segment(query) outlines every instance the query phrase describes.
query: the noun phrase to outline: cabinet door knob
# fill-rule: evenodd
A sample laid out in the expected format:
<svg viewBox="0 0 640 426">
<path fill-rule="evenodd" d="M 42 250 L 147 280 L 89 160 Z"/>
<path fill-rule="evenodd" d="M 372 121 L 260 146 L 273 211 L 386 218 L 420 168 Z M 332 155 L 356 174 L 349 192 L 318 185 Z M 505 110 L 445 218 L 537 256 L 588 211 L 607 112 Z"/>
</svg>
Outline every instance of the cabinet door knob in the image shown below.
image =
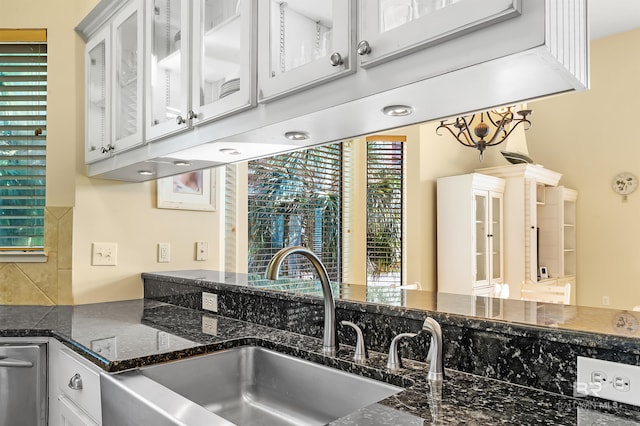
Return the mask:
<svg viewBox="0 0 640 426">
<path fill-rule="evenodd" d="M 330 57 L 330 64 L 335 67 L 336 66 L 342 65 L 344 62 L 342 57 L 340 53 L 336 52 L 334 52 Z"/>
<path fill-rule="evenodd" d="M 179 125 L 185 124 L 186 122 L 186 120 L 180 115 L 179 114 L 176 118 L 176 123 Z"/>
<path fill-rule="evenodd" d="M 68 385 L 69 388 L 73 390 L 82 390 L 83 388 L 82 379 L 79 373 L 75 373 L 70 379 Z"/>
<path fill-rule="evenodd" d="M 358 55 L 363 56 L 368 54 L 371 53 L 371 48 L 369 42 L 365 40 L 363 40 L 358 43 L 357 47 L 357 51 Z"/>
<path fill-rule="evenodd" d="M 197 118 L 198 116 L 199 115 L 192 110 L 189 110 L 188 115 L 188 119 L 192 120 Z"/>
</svg>

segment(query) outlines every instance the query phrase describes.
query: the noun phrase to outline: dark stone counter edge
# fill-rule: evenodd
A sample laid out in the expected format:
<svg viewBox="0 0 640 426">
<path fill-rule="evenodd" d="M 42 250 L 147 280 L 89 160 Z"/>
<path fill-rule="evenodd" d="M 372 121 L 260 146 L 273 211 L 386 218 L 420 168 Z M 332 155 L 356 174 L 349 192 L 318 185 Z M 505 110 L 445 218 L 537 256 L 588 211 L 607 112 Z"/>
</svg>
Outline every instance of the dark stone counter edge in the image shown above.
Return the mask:
<svg viewBox="0 0 640 426">
<path fill-rule="evenodd" d="M 600 333 L 570 330 L 516 323 L 492 319 L 473 317 L 439 312 L 337 299 L 336 307 L 354 311 L 385 315 L 417 320 L 424 320 L 427 316 L 431 316 L 443 325 L 448 325 L 486 331 L 491 331 L 506 335 L 525 337 L 535 337 L 554 342 L 571 344 L 594 348 L 605 348 L 611 350 L 621 350 L 627 353 L 640 355 L 640 346 L 638 338 L 612 335 Z M 158 273 L 142 273 L 142 279 L 153 279 L 171 283 L 188 285 L 200 287 L 206 290 L 227 290 L 280 300 L 295 301 L 323 306 L 322 300 L 316 297 L 272 290 L 266 290 L 250 287 L 201 279 L 182 278 Z"/>
</svg>

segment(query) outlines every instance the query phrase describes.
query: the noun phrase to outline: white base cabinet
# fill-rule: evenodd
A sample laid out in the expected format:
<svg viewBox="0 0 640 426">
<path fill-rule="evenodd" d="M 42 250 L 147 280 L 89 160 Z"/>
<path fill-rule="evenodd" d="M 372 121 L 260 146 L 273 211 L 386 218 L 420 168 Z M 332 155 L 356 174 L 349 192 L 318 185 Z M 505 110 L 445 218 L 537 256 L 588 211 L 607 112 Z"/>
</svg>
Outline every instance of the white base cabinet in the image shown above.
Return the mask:
<svg viewBox="0 0 640 426">
<path fill-rule="evenodd" d="M 56 340 L 50 338 L 49 351 L 49 426 L 101 426 L 101 407 L 99 374 L 100 370 L 97 366 L 93 365 Z"/>
</svg>

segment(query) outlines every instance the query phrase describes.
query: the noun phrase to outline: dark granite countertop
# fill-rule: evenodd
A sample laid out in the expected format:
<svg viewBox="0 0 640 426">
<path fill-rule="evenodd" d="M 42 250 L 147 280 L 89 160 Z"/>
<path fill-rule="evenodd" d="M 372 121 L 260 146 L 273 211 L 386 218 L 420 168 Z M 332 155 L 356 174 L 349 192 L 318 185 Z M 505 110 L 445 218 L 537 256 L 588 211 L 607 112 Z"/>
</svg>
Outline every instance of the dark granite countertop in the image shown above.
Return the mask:
<svg viewBox="0 0 640 426">
<path fill-rule="evenodd" d="M 352 362 L 353 347 L 343 345 L 334 358 L 321 354 L 321 340 L 297 334 L 146 299 L 76 306 L 34 307 L 0 306 L 0 337 L 53 336 L 107 372 L 114 372 L 244 345 L 260 346 L 404 387 L 404 391 L 335 421 L 331 425 L 384 425 L 469 424 L 487 425 L 548 424 L 568 425 L 581 424 L 640 424 L 640 413 L 626 410 L 614 403 L 598 402 L 571 398 L 451 370 L 446 371 L 446 378 L 441 388 L 433 388 L 426 380 L 426 365 L 409 360 L 399 376 L 385 371 L 386 354 L 373 353 L 364 366 Z M 115 353 L 98 353 L 96 343 L 106 339 L 116 339 Z M 208 333 L 203 331 L 203 319 L 206 323 Z"/>
</svg>

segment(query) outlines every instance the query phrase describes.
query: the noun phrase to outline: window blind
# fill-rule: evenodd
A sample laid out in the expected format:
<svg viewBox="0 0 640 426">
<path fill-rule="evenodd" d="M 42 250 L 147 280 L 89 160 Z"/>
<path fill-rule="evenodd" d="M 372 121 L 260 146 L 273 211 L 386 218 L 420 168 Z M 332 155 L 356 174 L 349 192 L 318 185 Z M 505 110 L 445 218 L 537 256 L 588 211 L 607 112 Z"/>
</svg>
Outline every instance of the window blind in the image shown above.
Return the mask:
<svg viewBox="0 0 640 426">
<path fill-rule="evenodd" d="M 44 244 L 45 168 L 46 156 L 47 55 L 47 43 L 4 43 L 0 41 L 0 249 L 41 250 Z"/>
<path fill-rule="evenodd" d="M 367 138 L 367 240 L 366 244 L 367 256 L 367 284 L 382 286 L 399 286 L 403 284 L 403 246 L 404 234 L 403 230 L 404 222 L 404 146 L 405 136 L 372 136 Z"/>
<path fill-rule="evenodd" d="M 276 252 L 285 247 L 299 245 L 307 247 L 322 259 L 332 281 L 338 281 L 340 275 L 341 225 L 341 184 L 340 179 L 342 163 L 341 147 L 339 143 L 280 155 L 268 158 L 250 161 L 248 168 L 248 206 L 249 226 L 248 273 L 258 280 L 263 278 L 269 261 Z M 281 277 L 312 278 L 315 274 L 308 261 L 301 256 L 293 255 L 286 260 L 281 269 Z"/>
</svg>

